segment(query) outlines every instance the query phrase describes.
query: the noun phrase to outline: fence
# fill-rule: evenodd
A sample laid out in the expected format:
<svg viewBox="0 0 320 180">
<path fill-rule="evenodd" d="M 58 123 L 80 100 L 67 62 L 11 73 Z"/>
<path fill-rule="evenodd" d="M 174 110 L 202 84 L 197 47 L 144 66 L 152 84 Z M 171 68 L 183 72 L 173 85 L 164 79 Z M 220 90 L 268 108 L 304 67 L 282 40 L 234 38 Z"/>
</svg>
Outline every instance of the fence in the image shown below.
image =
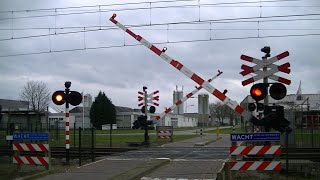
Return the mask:
<svg viewBox="0 0 320 180">
<path fill-rule="evenodd" d="M 320 111 L 311 111 L 304 107 L 297 106 L 287 109 L 285 112 L 286 119 L 290 120 L 290 127 L 294 130 L 289 134 L 288 145 L 289 159 L 287 164 L 285 160 L 283 163 L 285 170 L 288 166 L 288 171 L 292 173 L 293 172 L 298 174 L 296 179 L 304 178 L 304 176 L 308 177 L 312 179 L 320 179 L 320 156 L 315 152 L 319 151 L 320 145 Z M 286 151 L 285 144 L 285 133 L 282 134 L 281 140 L 281 144 L 284 149 L 284 153 Z M 247 132 L 253 129 L 255 128 L 247 128 Z M 257 143 L 254 145 L 260 145 L 264 143 Z M 251 145 L 251 143 L 246 143 L 246 145 Z M 274 146 L 279 143 L 273 143 Z"/>
</svg>

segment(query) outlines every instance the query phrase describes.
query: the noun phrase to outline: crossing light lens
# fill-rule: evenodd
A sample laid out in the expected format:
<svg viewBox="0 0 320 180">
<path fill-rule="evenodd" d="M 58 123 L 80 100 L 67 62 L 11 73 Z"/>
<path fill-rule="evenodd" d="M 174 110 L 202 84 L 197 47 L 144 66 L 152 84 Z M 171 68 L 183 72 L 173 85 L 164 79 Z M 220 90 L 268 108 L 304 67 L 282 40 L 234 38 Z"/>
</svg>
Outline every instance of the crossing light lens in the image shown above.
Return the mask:
<svg viewBox="0 0 320 180">
<path fill-rule="evenodd" d="M 62 105 L 64 104 L 66 100 L 65 96 L 65 92 L 63 91 L 57 91 L 53 93 L 52 98 L 53 103 L 57 105 Z"/>
<path fill-rule="evenodd" d="M 57 99 L 55 100 L 59 102 L 63 100 L 63 97 L 60 95 L 57 95 L 55 98 Z"/>
<path fill-rule="evenodd" d="M 261 96 L 262 94 L 261 90 L 257 89 L 253 89 L 252 92 L 255 96 Z"/>
<path fill-rule="evenodd" d="M 250 94 L 253 99 L 257 102 L 261 101 L 262 100 L 267 96 L 267 84 L 262 83 L 258 83 L 258 84 L 253 85 L 250 90 Z"/>
</svg>

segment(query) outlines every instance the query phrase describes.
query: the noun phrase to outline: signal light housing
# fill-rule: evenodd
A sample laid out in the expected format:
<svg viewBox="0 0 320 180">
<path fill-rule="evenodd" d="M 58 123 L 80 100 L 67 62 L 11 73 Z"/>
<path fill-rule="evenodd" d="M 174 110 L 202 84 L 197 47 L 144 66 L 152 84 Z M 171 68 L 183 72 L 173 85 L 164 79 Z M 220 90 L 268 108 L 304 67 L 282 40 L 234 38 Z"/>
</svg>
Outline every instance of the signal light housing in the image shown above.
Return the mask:
<svg viewBox="0 0 320 180">
<path fill-rule="evenodd" d="M 287 90 L 285 86 L 283 84 L 279 83 L 275 83 L 270 87 L 269 92 L 271 97 L 276 100 L 280 100 L 284 98 L 286 96 Z"/>
<path fill-rule="evenodd" d="M 251 87 L 250 92 L 251 97 L 257 102 L 263 100 L 267 95 L 267 85 L 263 83 L 257 83 L 259 84 L 255 84 Z"/>
<path fill-rule="evenodd" d="M 152 106 L 149 108 L 149 112 L 153 114 L 154 112 L 155 114 L 156 108 L 153 106 Z"/>
<path fill-rule="evenodd" d="M 249 103 L 248 106 L 248 110 L 250 111 L 254 111 L 256 109 L 256 105 L 253 103 Z"/>
<path fill-rule="evenodd" d="M 52 97 L 52 101 L 57 105 L 62 105 L 68 101 L 71 105 L 75 106 L 79 105 L 82 101 L 82 96 L 79 92 L 75 91 L 70 91 L 70 92 L 67 98 L 65 91 L 60 90 L 53 93 Z"/>
<path fill-rule="evenodd" d="M 82 96 L 79 92 L 75 91 L 70 91 L 69 96 L 69 103 L 74 106 L 75 106 L 79 105 L 82 101 Z"/>
<path fill-rule="evenodd" d="M 66 102 L 66 98 L 65 93 L 64 91 L 58 91 L 54 92 L 52 96 L 52 100 L 54 103 L 54 104 L 58 105 L 62 105 Z"/>
</svg>

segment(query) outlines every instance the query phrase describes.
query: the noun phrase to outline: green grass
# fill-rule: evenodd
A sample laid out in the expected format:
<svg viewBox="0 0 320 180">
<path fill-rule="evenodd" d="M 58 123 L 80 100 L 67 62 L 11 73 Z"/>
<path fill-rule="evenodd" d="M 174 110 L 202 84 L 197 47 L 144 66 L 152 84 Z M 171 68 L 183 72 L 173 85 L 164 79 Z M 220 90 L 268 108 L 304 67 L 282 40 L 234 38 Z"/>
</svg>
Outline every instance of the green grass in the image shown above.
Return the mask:
<svg viewBox="0 0 320 180">
<path fill-rule="evenodd" d="M 315 147 L 319 147 L 320 143 L 320 133 L 316 132 L 313 133 L 313 134 L 309 132 L 307 133 L 302 133 L 296 132 L 295 134 L 295 138 L 296 144 L 303 145 L 310 145 L 311 147 L 312 143 Z"/>
<path fill-rule="evenodd" d="M 112 146 L 115 147 L 124 147 L 128 145 L 128 142 L 143 142 L 144 140 L 144 136 L 143 134 L 139 135 L 134 135 L 130 134 L 128 135 L 115 135 L 111 136 L 112 138 Z M 109 134 L 103 134 L 101 135 L 96 135 L 95 138 L 95 146 L 98 147 L 109 147 L 110 145 L 110 138 Z M 64 146 L 65 140 L 64 141 L 65 135 L 61 134 L 60 136 L 52 136 L 54 137 L 49 139 L 51 139 L 50 144 L 50 146 Z M 174 135 L 173 139 L 174 139 L 175 142 L 196 137 L 198 136 L 196 135 Z M 87 136 L 82 136 L 82 146 L 90 146 L 91 148 L 91 144 L 92 138 L 91 140 L 91 135 L 85 135 Z M 79 137 L 77 134 L 74 142 L 74 135 L 70 134 L 70 146 L 73 147 L 78 147 Z M 149 135 L 150 140 L 149 138 L 151 144 L 155 144 L 156 142 L 156 135 Z M 162 142 L 161 144 L 170 142 L 168 141 L 170 140 L 164 140 L 160 141 Z"/>
<path fill-rule="evenodd" d="M 127 146 L 127 142 L 140 142 L 144 141 L 144 130 L 122 129 L 112 130 L 112 144 L 113 147 L 120 147 Z M 53 130 L 49 133 L 49 137 L 50 141 L 49 142 L 50 146 L 65 146 L 65 135 L 63 129 L 57 130 L 59 131 Z M 110 140 L 109 131 L 95 130 L 96 137 L 95 142 L 97 147 L 108 147 L 110 143 L 109 142 Z M 70 130 L 70 147 L 77 147 L 79 143 L 79 139 L 78 130 L 74 131 L 75 130 Z M 91 146 L 91 130 L 82 131 L 83 136 L 82 137 L 82 146 Z M 174 135 L 174 141 L 177 141 L 192 138 L 197 136 L 195 135 Z M 0 145 L 7 145 L 7 142 L 5 141 L 6 131 L 0 131 Z M 150 139 L 150 143 L 156 143 L 156 135 L 149 135 Z M 178 128 L 173 131 L 180 130 L 185 130 L 196 129 L 194 128 Z M 155 130 L 149 130 L 149 133 L 155 133 Z M 163 143 L 169 142 L 169 140 L 163 140 Z M 114 135 L 116 134 L 129 134 L 127 135 Z M 141 133 L 139 134 L 133 134 L 135 133 Z"/>
</svg>

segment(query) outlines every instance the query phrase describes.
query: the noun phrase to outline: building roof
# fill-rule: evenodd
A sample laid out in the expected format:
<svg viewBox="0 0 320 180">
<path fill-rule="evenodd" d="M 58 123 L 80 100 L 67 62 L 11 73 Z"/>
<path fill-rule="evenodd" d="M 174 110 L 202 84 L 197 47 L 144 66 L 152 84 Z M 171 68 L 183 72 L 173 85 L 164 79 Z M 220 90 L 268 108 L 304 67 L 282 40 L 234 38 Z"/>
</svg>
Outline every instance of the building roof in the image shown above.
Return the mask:
<svg viewBox="0 0 320 180">
<path fill-rule="evenodd" d="M 139 112 L 142 110 L 138 109 L 134 109 L 127 107 L 116 106 L 115 109 L 116 107 L 116 112 Z M 83 107 L 74 107 L 73 109 L 68 112 L 70 113 L 82 113 L 83 111 Z M 88 107 L 84 107 L 85 111 L 83 112 L 87 113 L 90 113 L 90 108 Z"/>
<path fill-rule="evenodd" d="M 0 99 L 0 104 L 2 107 L 2 109 L 6 109 L 17 110 L 21 109 L 22 110 L 28 110 L 29 108 L 29 102 L 27 101 L 11 100 L 4 99 Z"/>
<path fill-rule="evenodd" d="M 71 113 L 82 113 L 83 111 L 84 108 L 84 113 L 87 114 L 91 113 L 90 112 L 90 108 L 88 107 L 74 107 L 73 109 L 68 112 Z"/>
</svg>

